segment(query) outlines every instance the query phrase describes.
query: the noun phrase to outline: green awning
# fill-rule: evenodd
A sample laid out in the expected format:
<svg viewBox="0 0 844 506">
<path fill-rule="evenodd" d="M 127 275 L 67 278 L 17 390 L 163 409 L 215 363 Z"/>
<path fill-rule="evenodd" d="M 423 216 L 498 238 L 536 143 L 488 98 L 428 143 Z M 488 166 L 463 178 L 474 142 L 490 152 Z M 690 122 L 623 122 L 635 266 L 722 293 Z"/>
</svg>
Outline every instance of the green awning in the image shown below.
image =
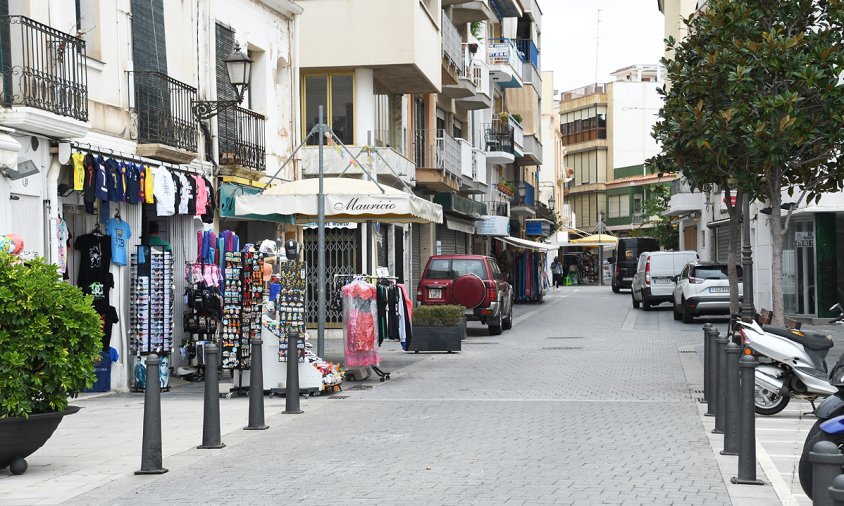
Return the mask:
<svg viewBox="0 0 844 506">
<path fill-rule="evenodd" d="M 228 182 L 223 182 L 220 186 L 219 196 L 220 208 L 220 217 L 243 220 L 251 220 L 266 221 L 280 223 L 295 223 L 296 216 L 282 213 L 265 215 L 237 215 L 235 211 L 236 197 L 240 195 L 256 195 L 262 190 L 259 188 Z"/>
</svg>

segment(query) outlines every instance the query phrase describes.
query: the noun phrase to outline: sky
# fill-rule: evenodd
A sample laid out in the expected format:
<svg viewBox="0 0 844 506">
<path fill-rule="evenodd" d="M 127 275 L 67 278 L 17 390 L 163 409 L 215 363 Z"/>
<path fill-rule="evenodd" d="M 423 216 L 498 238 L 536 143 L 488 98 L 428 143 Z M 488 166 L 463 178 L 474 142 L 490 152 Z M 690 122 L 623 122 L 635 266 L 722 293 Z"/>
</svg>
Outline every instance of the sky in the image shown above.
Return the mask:
<svg viewBox="0 0 844 506">
<path fill-rule="evenodd" d="M 637 64 L 656 64 L 663 55 L 664 19 L 658 8 L 656 0 L 537 0 L 543 13 L 541 39 L 542 71 L 554 70 L 554 88 L 561 92 L 598 82 L 608 82 L 613 80 L 609 73 L 626 66 Z M 596 31 L 600 35 L 597 47 L 597 82 L 596 77 Z M 598 9 L 600 9 L 600 23 L 598 24 Z"/>
</svg>

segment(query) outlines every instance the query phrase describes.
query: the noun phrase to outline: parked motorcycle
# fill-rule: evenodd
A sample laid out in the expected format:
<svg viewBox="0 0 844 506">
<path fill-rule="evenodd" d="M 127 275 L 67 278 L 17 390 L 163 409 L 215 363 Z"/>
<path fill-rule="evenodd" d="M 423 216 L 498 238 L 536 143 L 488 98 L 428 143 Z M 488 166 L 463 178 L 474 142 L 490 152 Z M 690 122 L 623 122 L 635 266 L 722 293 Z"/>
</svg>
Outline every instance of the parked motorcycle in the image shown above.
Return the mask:
<svg viewBox="0 0 844 506">
<path fill-rule="evenodd" d="M 761 326 L 755 321 L 736 320 L 736 327 L 741 336 L 742 344 L 752 350 L 759 357 L 759 365 L 756 370 L 755 381 L 756 386 L 755 407 L 756 414 L 771 415 L 781 412 L 785 408 L 792 397 L 806 400 L 812 403 L 817 399 L 835 394 L 839 391 L 828 381 L 828 370 L 825 359 L 833 344 L 830 336 L 823 334 L 770 326 Z"/>
</svg>

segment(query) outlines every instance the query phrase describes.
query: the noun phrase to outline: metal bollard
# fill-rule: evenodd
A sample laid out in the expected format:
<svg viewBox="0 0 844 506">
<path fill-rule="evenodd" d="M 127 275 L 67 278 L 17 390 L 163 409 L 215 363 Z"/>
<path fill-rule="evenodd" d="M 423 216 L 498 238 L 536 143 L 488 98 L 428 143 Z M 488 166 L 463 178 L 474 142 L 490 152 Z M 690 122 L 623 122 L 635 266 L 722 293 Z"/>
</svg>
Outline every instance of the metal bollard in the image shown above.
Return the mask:
<svg viewBox="0 0 844 506">
<path fill-rule="evenodd" d="M 836 477 L 842 473 L 842 464 L 844 464 L 844 457 L 839 450 L 837 445 L 829 441 L 819 441 L 812 448 L 808 456 L 812 466 L 812 497 L 814 506 L 829 506 L 833 504 L 832 497 L 829 492 L 829 489 Z"/>
<path fill-rule="evenodd" d="M 709 334 L 712 324 L 708 322 L 703 325 L 704 357 L 704 379 L 703 398 L 703 402 L 707 403 L 712 394 L 712 390 L 711 379 L 709 374 L 711 367 L 710 345 Z"/>
<path fill-rule="evenodd" d="M 762 485 L 763 481 L 756 479 L 756 451 L 755 428 L 755 371 L 759 361 L 752 355 L 746 354 L 739 359 L 740 379 L 740 392 L 739 415 L 740 424 L 739 437 L 738 476 L 730 478 L 733 484 L 743 484 Z"/>
<path fill-rule="evenodd" d="M 299 335 L 298 331 L 288 331 L 287 348 L 287 380 L 285 388 L 285 392 L 286 408 L 283 414 L 300 414 L 304 412 L 300 408 L 300 400 L 298 366 L 298 347 Z"/>
<path fill-rule="evenodd" d="M 158 355 L 153 354 L 146 357 L 146 382 L 144 404 L 144 415 L 143 424 L 141 470 L 135 471 L 135 475 L 163 474 L 169 470 L 162 467 L 162 445 L 161 422 L 160 389 L 160 373 L 159 369 L 160 359 Z"/>
<path fill-rule="evenodd" d="M 265 423 L 264 410 L 263 374 L 262 369 L 262 346 L 263 342 L 260 337 L 254 337 L 251 342 L 250 386 L 249 389 L 249 415 L 248 426 L 243 430 L 265 430 L 269 428 Z"/>
<path fill-rule="evenodd" d="M 221 442 L 220 425 L 220 415 L 218 366 L 219 362 L 218 355 L 219 350 L 215 344 L 212 343 L 206 346 L 205 351 L 206 355 L 203 428 L 203 437 L 202 444 L 196 448 L 203 449 L 219 449 L 225 447 L 225 444 Z"/>
<path fill-rule="evenodd" d="M 739 396 L 740 392 L 739 387 L 739 373 L 738 362 L 740 353 L 740 349 L 734 342 L 730 342 L 725 346 L 726 365 L 725 378 L 726 402 L 725 417 L 724 448 L 720 453 L 723 455 L 738 455 L 739 443 Z"/>
<path fill-rule="evenodd" d="M 707 411 L 704 416 L 715 416 L 717 411 L 716 395 L 717 383 L 716 379 L 717 375 L 717 347 L 716 340 L 718 336 L 716 329 L 710 324 L 710 328 L 705 332 L 706 336 L 706 343 L 708 343 L 705 359 L 705 387 L 709 391 L 707 395 Z M 706 368 L 707 360 L 710 365 Z M 706 387 L 707 380 L 710 387 Z"/>
<path fill-rule="evenodd" d="M 715 379 L 716 385 L 715 391 L 716 395 L 715 403 L 716 407 L 715 418 L 715 427 L 712 432 L 718 434 L 723 434 L 725 429 L 726 421 L 726 355 L 724 350 L 729 340 L 727 335 L 721 336 L 719 330 L 713 329 L 717 338 L 715 339 L 716 346 L 717 362 Z"/>
<path fill-rule="evenodd" d="M 832 498 L 832 506 L 844 506 L 844 474 L 839 474 L 833 481 L 831 486 L 828 489 L 830 497 Z"/>
</svg>

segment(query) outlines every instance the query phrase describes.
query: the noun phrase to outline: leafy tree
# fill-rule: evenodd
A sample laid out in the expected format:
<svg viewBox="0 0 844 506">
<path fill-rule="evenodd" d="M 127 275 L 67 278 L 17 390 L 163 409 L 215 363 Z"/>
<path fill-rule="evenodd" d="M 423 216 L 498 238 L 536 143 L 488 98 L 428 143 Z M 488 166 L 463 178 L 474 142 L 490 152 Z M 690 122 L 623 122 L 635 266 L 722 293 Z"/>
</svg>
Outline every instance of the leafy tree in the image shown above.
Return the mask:
<svg viewBox="0 0 844 506">
<path fill-rule="evenodd" d="M 670 217 L 663 215 L 670 207 L 670 186 L 666 184 L 655 184 L 647 188 L 647 197 L 643 203 L 642 213 L 645 218 L 638 228 L 640 232 L 657 239 L 662 247 L 667 250 L 679 250 L 679 234 Z M 650 228 L 642 228 L 646 226 Z"/>
<path fill-rule="evenodd" d="M 783 317 L 782 266 L 783 242 L 793 208 L 782 214 L 781 207 L 784 190 L 790 196 L 797 194 L 796 204 L 804 198 L 818 202 L 823 192 L 841 190 L 844 173 L 842 152 L 844 119 L 844 87 L 835 87 L 844 66 L 844 0 L 709 0 L 705 9 L 686 21 L 690 35 L 682 42 L 667 40 L 668 49 L 674 53 L 674 60 L 664 61 L 671 86 L 663 91 L 665 101 L 653 134 L 664 150 L 651 162 L 663 172 L 681 171 L 700 190 L 715 183 L 725 190 L 731 225 L 730 241 L 731 301 L 737 303 L 735 275 L 742 199 L 761 200 L 773 209 L 767 221 L 772 238 L 772 290 L 774 319 L 781 324 Z M 731 188 L 737 189 L 735 206 L 730 201 Z"/>
</svg>

